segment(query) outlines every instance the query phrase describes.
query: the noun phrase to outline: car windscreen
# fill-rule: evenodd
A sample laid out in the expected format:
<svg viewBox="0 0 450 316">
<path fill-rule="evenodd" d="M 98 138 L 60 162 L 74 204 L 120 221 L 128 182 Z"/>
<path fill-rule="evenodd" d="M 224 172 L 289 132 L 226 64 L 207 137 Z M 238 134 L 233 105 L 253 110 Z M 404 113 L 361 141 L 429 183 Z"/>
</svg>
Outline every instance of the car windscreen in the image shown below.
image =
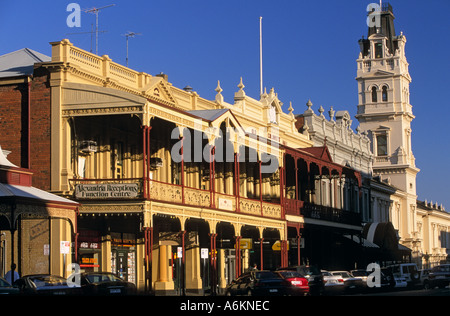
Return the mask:
<svg viewBox="0 0 450 316">
<path fill-rule="evenodd" d="M 121 281 L 121 279 L 120 279 L 113 274 L 88 274 L 87 276 L 86 274 L 86 279 L 91 283 L 109 282 L 114 281 Z"/>
<path fill-rule="evenodd" d="M 0 287 L 10 287 L 11 285 L 5 280 L 0 278 Z"/>
<path fill-rule="evenodd" d="M 63 278 L 56 276 L 33 276 L 35 277 L 30 277 L 30 281 L 36 286 L 36 288 L 46 287 L 53 286 L 57 286 L 66 285 L 66 280 Z"/>
<path fill-rule="evenodd" d="M 332 275 L 338 276 L 342 276 L 344 278 L 350 278 L 352 277 L 349 273 L 345 272 L 333 272 Z"/>
<path fill-rule="evenodd" d="M 256 272 L 255 274 L 255 278 L 258 279 L 274 279 L 279 278 L 281 277 L 272 272 L 266 271 L 262 272 Z"/>
<path fill-rule="evenodd" d="M 293 271 L 280 271 L 279 273 L 285 278 L 303 278 L 304 276 L 297 272 Z"/>
<path fill-rule="evenodd" d="M 417 271 L 417 269 L 415 265 L 406 265 L 408 266 L 403 266 L 403 273 L 416 273 Z"/>
<path fill-rule="evenodd" d="M 352 271 L 352 275 L 355 276 L 368 276 L 368 272 L 364 271 Z"/>
</svg>

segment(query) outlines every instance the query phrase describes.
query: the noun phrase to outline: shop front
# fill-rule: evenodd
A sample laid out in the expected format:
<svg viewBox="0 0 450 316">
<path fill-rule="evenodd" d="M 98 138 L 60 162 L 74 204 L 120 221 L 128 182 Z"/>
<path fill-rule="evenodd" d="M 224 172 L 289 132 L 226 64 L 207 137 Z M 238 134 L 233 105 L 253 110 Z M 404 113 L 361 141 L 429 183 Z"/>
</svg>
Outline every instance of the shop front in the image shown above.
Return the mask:
<svg viewBox="0 0 450 316">
<path fill-rule="evenodd" d="M 135 213 L 119 214 L 106 212 L 108 206 L 103 206 L 104 213 L 93 213 L 94 207 L 81 204 L 81 211 L 78 221 L 79 233 L 78 235 L 77 262 L 80 266 L 82 272 L 111 272 L 123 279 L 133 283 L 137 286 L 144 282 L 144 271 L 138 271 L 137 267 L 144 267 L 143 259 L 139 260 L 138 253 L 142 253 L 142 259 L 144 256 L 144 232 L 140 230 L 142 215 Z M 91 213 L 86 211 L 90 209 Z"/>
<path fill-rule="evenodd" d="M 129 282 L 136 284 L 136 237 L 134 234 L 112 233 L 111 236 L 111 271 L 117 275 L 121 278 Z"/>
</svg>

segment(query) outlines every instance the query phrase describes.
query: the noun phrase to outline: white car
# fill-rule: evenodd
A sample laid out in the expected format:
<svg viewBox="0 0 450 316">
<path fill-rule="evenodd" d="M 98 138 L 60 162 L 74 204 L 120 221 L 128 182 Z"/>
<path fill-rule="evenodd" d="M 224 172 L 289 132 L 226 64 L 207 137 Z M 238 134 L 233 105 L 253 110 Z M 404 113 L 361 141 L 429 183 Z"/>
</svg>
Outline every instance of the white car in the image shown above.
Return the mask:
<svg viewBox="0 0 450 316">
<path fill-rule="evenodd" d="M 330 272 L 333 276 L 337 276 L 342 278 L 344 282 L 345 288 L 346 291 L 359 290 L 361 290 L 365 285 L 365 283 L 361 277 L 357 277 L 353 276 L 350 272 L 346 271 L 332 271 Z"/>
<path fill-rule="evenodd" d="M 333 275 L 328 271 L 324 270 L 320 270 L 323 276 L 324 286 L 324 291 L 326 294 L 329 293 L 343 292 L 345 288 L 345 285 L 344 280 L 342 277 Z"/>
<path fill-rule="evenodd" d="M 414 263 L 405 263 L 401 264 L 397 264 L 389 266 L 387 267 L 391 269 L 391 270 L 395 278 L 405 278 L 408 284 L 408 286 L 412 286 L 419 285 L 420 283 L 420 272 L 419 272 L 416 264 Z"/>
<path fill-rule="evenodd" d="M 395 282 L 395 288 L 404 288 L 408 286 L 407 278 L 406 277 L 398 276 L 394 276 Z"/>
</svg>

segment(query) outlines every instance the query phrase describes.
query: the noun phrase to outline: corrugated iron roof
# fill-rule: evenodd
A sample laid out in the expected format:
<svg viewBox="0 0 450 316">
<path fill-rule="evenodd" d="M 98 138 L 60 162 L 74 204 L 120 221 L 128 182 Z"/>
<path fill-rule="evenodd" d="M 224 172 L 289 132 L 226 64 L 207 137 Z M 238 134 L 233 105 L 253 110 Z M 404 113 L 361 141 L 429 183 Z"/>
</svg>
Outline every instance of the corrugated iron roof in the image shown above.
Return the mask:
<svg viewBox="0 0 450 316">
<path fill-rule="evenodd" d="M 51 57 L 45 55 L 36 51 L 32 50 L 28 48 L 25 48 L 0 56 L 0 78 L 23 76 L 33 75 L 34 63 L 46 62 L 51 61 Z"/>
</svg>

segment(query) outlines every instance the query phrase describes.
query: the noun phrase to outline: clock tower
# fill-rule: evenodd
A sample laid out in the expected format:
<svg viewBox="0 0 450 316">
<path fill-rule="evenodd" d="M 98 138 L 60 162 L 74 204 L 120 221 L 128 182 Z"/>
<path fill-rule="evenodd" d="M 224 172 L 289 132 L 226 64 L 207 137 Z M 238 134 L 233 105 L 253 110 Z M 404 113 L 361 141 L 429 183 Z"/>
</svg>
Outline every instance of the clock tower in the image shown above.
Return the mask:
<svg viewBox="0 0 450 316">
<path fill-rule="evenodd" d="M 357 76 L 359 100 L 356 117 L 360 124 L 361 131 L 365 131 L 371 141 L 374 158 L 373 169 L 374 176 L 380 176 L 382 181 L 386 181 L 401 190 L 407 193 L 409 203 L 416 205 L 416 175 L 419 171 L 415 164 L 415 160 L 412 149 L 411 134 L 411 123 L 414 118 L 410 101 L 410 87 L 411 79 L 408 69 L 408 64 L 405 53 L 406 38 L 402 33 L 396 35 L 394 25 L 394 13 L 391 5 L 385 3 L 370 13 L 367 20 L 369 26 L 368 37 L 359 40 L 360 52 L 357 62 Z"/>
</svg>

